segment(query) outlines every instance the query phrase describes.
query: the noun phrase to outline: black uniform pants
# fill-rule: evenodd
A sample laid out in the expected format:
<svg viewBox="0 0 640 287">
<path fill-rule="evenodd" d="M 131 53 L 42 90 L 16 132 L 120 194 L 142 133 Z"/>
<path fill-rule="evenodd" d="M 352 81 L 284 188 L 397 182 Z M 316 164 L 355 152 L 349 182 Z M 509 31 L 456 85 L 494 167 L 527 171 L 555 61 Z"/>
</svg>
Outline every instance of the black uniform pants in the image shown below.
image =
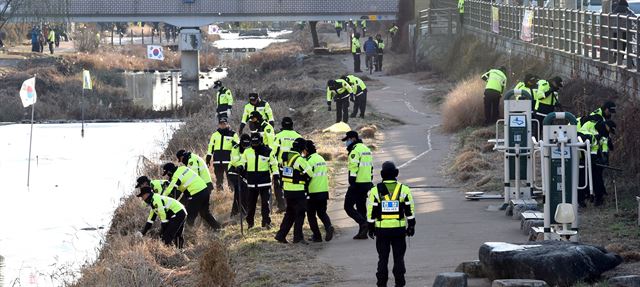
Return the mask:
<svg viewBox="0 0 640 287">
<path fill-rule="evenodd" d="M 234 194 L 233 202 L 231 212 L 231 217 L 241 212 L 240 207 L 243 211 L 242 214 L 246 214 L 247 210 L 248 194 L 247 189 L 248 189 L 246 184 L 238 175 L 234 174 L 229 174 L 228 177 L 229 183 L 233 186 Z"/>
<path fill-rule="evenodd" d="M 603 177 L 604 168 L 596 165 L 595 159 L 592 159 L 592 168 L 594 196 L 594 203 L 597 205 L 602 204 L 604 196 L 606 193 L 606 189 Z"/>
<path fill-rule="evenodd" d="M 337 28 L 335 29 L 336 31 L 338 39 L 339 37 L 340 39 L 342 29 L 341 28 Z"/>
<path fill-rule="evenodd" d="M 406 235 L 405 228 L 392 228 L 388 229 L 376 228 L 376 247 L 379 259 L 376 276 L 377 280 L 377 286 L 387 286 L 388 276 L 388 264 L 390 251 L 393 250 L 393 261 L 394 263 L 392 271 L 395 279 L 395 286 L 405 286 L 406 282 L 404 276 L 406 272 L 404 261 L 404 257 L 406 250 L 406 244 L 405 237 Z"/>
<path fill-rule="evenodd" d="M 377 58 L 377 62 L 376 71 L 382 71 L 383 61 L 383 55 L 382 53 L 378 53 Z"/>
<path fill-rule="evenodd" d="M 216 229 L 220 228 L 219 224 L 209 210 L 210 198 L 211 189 L 206 187 L 205 189 L 193 195 L 187 199 L 186 207 L 187 211 L 187 224 L 191 226 L 194 224 L 195 218 L 199 215 L 204 219 L 211 228 Z"/>
<path fill-rule="evenodd" d="M 254 218 L 256 210 L 258 197 L 262 198 L 261 199 L 261 205 L 262 225 L 266 225 L 271 224 L 270 213 L 269 198 L 270 200 L 270 187 L 257 187 L 259 188 L 252 187 L 248 187 L 248 210 L 246 219 L 249 227 L 253 227 L 254 223 Z"/>
<path fill-rule="evenodd" d="M 166 245 L 171 245 L 172 243 L 178 248 L 182 248 L 184 242 L 183 233 L 184 225 L 186 218 L 185 211 L 180 211 L 172 218 L 170 218 L 162 230 L 161 237 L 163 241 Z"/>
<path fill-rule="evenodd" d="M 543 126 L 543 121 L 546 116 L 547 115 L 555 111 L 555 107 L 553 106 L 540 103 L 539 105 L 538 103 L 538 109 L 534 110 L 533 120 L 534 119 L 535 119 L 539 122 L 540 128 L 539 127 L 540 132 L 541 134 L 542 133 Z M 539 135 L 537 138 L 540 139 L 542 138 L 542 134 Z"/>
<path fill-rule="evenodd" d="M 360 117 L 364 119 L 365 109 L 366 111 L 367 93 L 367 89 L 366 89 L 362 91 L 362 92 L 359 96 L 355 96 L 355 98 L 354 107 L 350 117 L 356 117 L 359 109 L 360 113 Z"/>
<path fill-rule="evenodd" d="M 304 239 L 303 232 L 303 226 L 304 222 L 307 203 L 306 195 L 304 195 L 304 191 L 291 191 L 294 192 L 302 193 L 301 195 L 297 195 L 286 198 L 287 205 L 286 210 L 277 235 L 280 238 L 286 238 L 292 226 L 294 227 L 293 238 L 294 242 L 299 241 Z"/>
<path fill-rule="evenodd" d="M 354 72 L 359 73 L 357 72 L 362 72 L 361 67 L 361 57 L 360 53 L 351 53 L 353 54 L 354 62 Z"/>
<path fill-rule="evenodd" d="M 216 185 L 216 189 L 222 189 L 223 187 L 224 176 L 227 175 L 227 179 L 230 183 L 228 172 L 228 164 L 213 164 L 214 173 L 215 177 Z"/>
<path fill-rule="evenodd" d="M 501 93 L 492 89 L 486 89 L 484 92 L 484 106 L 485 124 L 489 125 L 490 124 L 494 124 L 498 120 L 499 114 L 499 105 L 500 101 Z"/>
<path fill-rule="evenodd" d="M 324 225 L 325 231 L 329 229 L 332 225 L 331 221 L 327 213 L 327 208 L 328 192 L 324 192 L 322 193 L 313 193 L 309 194 L 309 198 L 307 201 L 307 214 L 309 226 L 312 232 L 314 237 L 321 238 L 321 235 L 317 220 L 318 217 Z"/>
<path fill-rule="evenodd" d="M 50 54 L 54 54 L 54 42 L 48 42 L 50 53 Z"/>
<path fill-rule="evenodd" d="M 286 206 L 285 198 L 284 197 L 284 193 L 280 184 L 274 182 L 273 185 L 273 190 L 277 208 L 280 210 L 285 210 Z"/>
<path fill-rule="evenodd" d="M 345 99 L 339 99 L 335 101 L 336 103 L 336 123 L 341 122 L 348 123 L 349 113 L 348 108 L 349 110 L 349 101 L 348 97 L 343 98 Z"/>
<path fill-rule="evenodd" d="M 371 183 L 354 183 L 356 184 L 350 185 L 345 196 L 344 209 L 349 217 L 350 217 L 360 225 L 366 223 L 366 199 L 368 191 L 371 189 L 372 185 Z"/>
</svg>

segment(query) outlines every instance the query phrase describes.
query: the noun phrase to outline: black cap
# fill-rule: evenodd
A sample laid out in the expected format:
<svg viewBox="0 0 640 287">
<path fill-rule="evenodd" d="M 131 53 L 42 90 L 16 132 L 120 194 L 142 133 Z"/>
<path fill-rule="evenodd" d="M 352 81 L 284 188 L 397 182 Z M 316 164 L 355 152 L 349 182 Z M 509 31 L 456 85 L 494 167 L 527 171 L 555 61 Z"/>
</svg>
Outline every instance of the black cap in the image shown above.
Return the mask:
<svg viewBox="0 0 640 287">
<path fill-rule="evenodd" d="M 175 171 L 177 168 L 174 163 L 169 162 L 169 163 L 164 164 L 163 169 L 163 176 L 167 175 L 168 172 L 175 172 Z"/>
<path fill-rule="evenodd" d="M 293 141 L 291 150 L 298 152 L 300 152 L 304 149 L 305 149 L 306 144 L 306 140 L 302 138 L 298 138 Z"/>
<path fill-rule="evenodd" d="M 355 139 L 359 138 L 359 136 L 357 132 L 355 131 L 348 131 L 345 136 L 342 140 L 343 141 L 345 141 L 350 138 L 357 138 Z"/>
<path fill-rule="evenodd" d="M 532 74 L 526 74 L 524 78 L 524 81 L 527 82 L 534 82 L 538 80 L 538 77 L 536 75 Z"/>
<path fill-rule="evenodd" d="M 182 150 L 180 150 L 176 153 L 176 157 L 179 158 L 183 157 L 185 155 L 186 151 L 181 149 Z"/>
<path fill-rule="evenodd" d="M 603 106 L 603 109 L 607 109 L 612 113 L 616 113 L 616 104 L 612 101 L 606 101 Z"/>
<path fill-rule="evenodd" d="M 218 88 L 222 86 L 222 82 L 218 80 L 214 82 L 214 84 L 213 88 Z"/>
<path fill-rule="evenodd" d="M 228 123 L 228 121 L 227 117 L 221 117 L 218 119 L 218 123 Z"/>
<path fill-rule="evenodd" d="M 293 120 L 289 117 L 284 117 L 281 122 L 282 127 L 286 129 L 292 129 L 293 127 Z"/>
<path fill-rule="evenodd" d="M 399 171 L 393 162 L 389 161 L 387 161 L 382 164 L 381 172 L 380 173 L 383 180 L 391 180 L 396 179 L 399 173 Z"/>
<path fill-rule="evenodd" d="M 316 153 L 317 150 L 315 144 L 312 140 L 306 140 L 305 144 L 305 148 L 307 151 L 307 152 L 311 154 Z"/>
<path fill-rule="evenodd" d="M 563 87 L 563 81 L 561 77 L 557 76 L 552 78 L 551 77 L 550 82 L 554 82 L 559 87 Z"/>
<path fill-rule="evenodd" d="M 256 93 L 250 93 L 249 96 L 249 100 L 257 100 L 258 98 L 258 94 Z"/>
<path fill-rule="evenodd" d="M 146 176 L 141 176 L 139 177 L 138 177 L 136 181 L 137 181 L 137 183 L 135 187 L 135 188 L 139 188 L 142 184 L 146 182 L 150 182 L 150 179 Z"/>
<path fill-rule="evenodd" d="M 250 113 L 250 117 L 249 117 L 250 119 L 255 118 L 258 120 L 262 120 L 262 115 L 261 113 L 257 111 L 254 111 Z"/>
<path fill-rule="evenodd" d="M 250 146 L 251 142 L 251 138 L 250 135 L 246 134 L 242 134 L 240 138 L 240 145 L 244 147 L 246 147 Z"/>
<path fill-rule="evenodd" d="M 147 193 L 152 194 L 153 194 L 153 191 L 150 186 L 147 186 L 140 188 L 140 192 L 137 195 L 137 197 L 143 197 L 141 196 Z"/>
</svg>

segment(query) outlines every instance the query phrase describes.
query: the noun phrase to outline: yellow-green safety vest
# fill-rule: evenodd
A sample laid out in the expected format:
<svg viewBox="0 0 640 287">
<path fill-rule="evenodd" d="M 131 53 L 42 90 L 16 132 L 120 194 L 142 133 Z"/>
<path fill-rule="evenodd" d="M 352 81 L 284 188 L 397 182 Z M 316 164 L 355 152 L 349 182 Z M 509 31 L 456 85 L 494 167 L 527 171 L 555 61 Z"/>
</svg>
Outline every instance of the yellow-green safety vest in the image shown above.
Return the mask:
<svg viewBox="0 0 640 287">
<path fill-rule="evenodd" d="M 282 173 L 283 191 L 305 191 L 305 187 L 306 181 L 304 175 L 308 175 L 311 174 L 311 169 L 308 163 L 305 158 L 301 156 L 298 152 L 290 151 L 283 156 L 285 158 L 285 162 L 283 165 Z"/>
<path fill-rule="evenodd" d="M 266 187 L 271 186 L 271 176 L 279 174 L 276 158 L 271 151 L 268 155 L 258 155 L 252 146 L 246 149 L 245 149 L 241 156 L 240 164 L 244 166 L 246 172 L 245 181 L 251 188 Z"/>
<path fill-rule="evenodd" d="M 162 223 L 167 223 L 169 219 L 177 213 L 183 211 L 186 213 L 185 207 L 177 200 L 170 197 L 160 195 L 155 193 L 151 195 L 152 197 L 152 202 L 151 206 L 152 208 L 150 211 L 147 222 L 152 224 L 158 217 Z"/>
<path fill-rule="evenodd" d="M 212 160 L 214 164 L 228 164 L 231 160 L 231 151 L 234 144 L 239 143 L 239 138 L 237 134 L 229 129 L 229 133 L 224 135 L 218 131 L 215 132 L 211 135 L 208 147 L 208 155 L 212 156 Z"/>
<path fill-rule="evenodd" d="M 179 166 L 171 178 L 169 185 L 164 191 L 162 195 L 167 196 L 175 187 L 184 194 L 186 192 L 192 196 L 207 188 L 207 186 L 205 182 L 196 172 L 185 166 Z"/>
<path fill-rule="evenodd" d="M 280 165 L 284 164 L 283 163 L 282 156 L 284 152 L 290 151 L 292 147 L 295 140 L 302 137 L 299 133 L 293 130 L 283 130 L 275 135 L 275 142 L 274 146 L 276 147 L 276 157 Z"/>
<path fill-rule="evenodd" d="M 412 195 L 409 187 L 394 180 L 386 180 L 372 188 L 369 193 L 367 201 L 367 222 L 374 223 L 376 228 L 404 228 L 406 225 L 406 220 L 415 219 L 415 207 Z"/>
<path fill-rule="evenodd" d="M 219 91 L 218 89 L 216 96 L 218 108 L 222 105 L 226 105 L 231 106 L 233 105 L 233 98 L 231 90 L 223 87 Z"/>
<path fill-rule="evenodd" d="M 151 180 L 150 183 L 150 187 L 152 188 L 153 192 L 158 194 L 162 194 L 164 190 L 164 185 L 168 184 L 169 182 L 166 180 Z"/>
<path fill-rule="evenodd" d="M 506 85 L 507 79 L 506 75 L 500 70 L 498 69 L 492 69 L 482 75 L 482 78 L 486 80 L 487 84 L 486 83 L 485 89 L 491 89 L 496 91 L 502 94 Z"/>
<path fill-rule="evenodd" d="M 372 154 L 370 150 L 365 144 L 361 143 L 357 143 L 353 148 L 349 155 L 349 160 L 348 164 L 349 174 L 350 177 L 356 177 L 356 183 L 369 183 L 372 181 L 373 171 L 373 158 Z"/>
<path fill-rule="evenodd" d="M 535 106 L 535 110 L 538 110 L 540 107 L 540 105 L 555 106 L 557 103 L 557 93 L 551 93 L 547 95 L 551 88 L 549 82 L 543 79 L 537 82 L 538 87 L 533 96 L 535 101 L 536 101 Z"/>
<path fill-rule="evenodd" d="M 351 46 L 351 52 L 354 54 L 360 54 L 361 52 L 361 47 L 360 40 L 354 37 L 352 37 Z"/>
<path fill-rule="evenodd" d="M 329 185 L 328 168 L 325 160 L 322 156 L 317 153 L 315 153 L 307 157 L 307 161 L 311 169 L 311 173 L 309 174 L 311 178 L 308 188 L 309 193 L 320 193 L 329 191 Z"/>
<path fill-rule="evenodd" d="M 357 97 L 359 95 L 367 88 L 365 83 L 360 78 L 353 75 L 348 75 L 347 78 L 352 90 L 352 92 L 356 94 Z"/>
<path fill-rule="evenodd" d="M 210 172 L 208 166 L 207 166 L 205 161 L 198 155 L 194 153 L 190 153 L 190 157 L 188 160 L 187 165 L 191 170 L 195 171 L 206 184 L 210 183 L 212 182 Z"/>
<path fill-rule="evenodd" d="M 264 121 L 273 121 L 274 119 L 272 110 L 268 102 L 260 100 L 257 104 L 256 106 L 252 105 L 251 103 L 247 103 L 244 107 L 243 115 L 242 118 L 241 123 L 242 123 L 246 124 L 249 119 L 250 114 L 254 111 L 258 111 L 262 116 Z"/>
<path fill-rule="evenodd" d="M 458 7 L 457 5 L 460 14 L 463 14 L 464 12 L 464 7 L 465 1 L 463 0 L 458 0 Z"/>
<path fill-rule="evenodd" d="M 336 90 L 333 90 L 329 87 L 327 87 L 327 100 L 328 102 L 333 101 L 335 96 L 336 100 L 341 100 L 347 98 L 351 94 L 354 92 L 350 84 L 346 81 L 342 79 L 337 79 L 336 82 L 342 86 Z"/>
</svg>

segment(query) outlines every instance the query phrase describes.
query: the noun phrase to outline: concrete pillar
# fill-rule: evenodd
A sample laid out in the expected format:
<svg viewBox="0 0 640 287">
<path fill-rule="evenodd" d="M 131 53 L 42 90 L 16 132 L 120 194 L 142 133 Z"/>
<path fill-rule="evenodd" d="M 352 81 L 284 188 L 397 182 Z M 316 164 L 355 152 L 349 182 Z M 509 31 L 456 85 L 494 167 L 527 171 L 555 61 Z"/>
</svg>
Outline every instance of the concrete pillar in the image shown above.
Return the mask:
<svg viewBox="0 0 640 287">
<path fill-rule="evenodd" d="M 182 99 L 183 105 L 188 105 L 191 99 L 195 98 L 197 95 L 199 84 L 199 74 L 200 70 L 199 61 L 199 51 L 201 47 L 201 36 L 199 28 L 180 28 L 180 37 L 179 48 L 181 52 L 182 92 Z"/>
</svg>

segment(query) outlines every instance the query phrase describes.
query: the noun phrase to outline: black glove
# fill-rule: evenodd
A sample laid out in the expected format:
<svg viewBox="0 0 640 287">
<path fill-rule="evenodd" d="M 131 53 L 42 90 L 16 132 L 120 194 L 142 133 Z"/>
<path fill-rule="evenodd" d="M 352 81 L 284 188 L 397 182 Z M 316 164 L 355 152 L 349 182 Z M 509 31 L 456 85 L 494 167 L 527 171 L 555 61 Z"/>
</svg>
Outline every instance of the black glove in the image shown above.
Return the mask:
<svg viewBox="0 0 640 287">
<path fill-rule="evenodd" d="M 356 177 L 354 176 L 349 176 L 349 180 L 348 178 L 349 185 L 355 185 L 356 183 Z"/>
<path fill-rule="evenodd" d="M 209 167 L 211 162 L 212 156 L 212 155 L 206 155 L 206 159 L 205 159 L 207 167 L 208 165 Z"/>
<path fill-rule="evenodd" d="M 142 235 L 144 236 L 152 226 L 152 223 L 147 222 L 144 227 L 141 231 Z"/>
<path fill-rule="evenodd" d="M 371 239 L 375 239 L 375 223 L 368 223 L 368 235 Z"/>
<path fill-rule="evenodd" d="M 237 133 L 241 135 L 243 134 L 243 130 L 246 124 L 244 123 L 240 123 L 239 132 Z"/>
<path fill-rule="evenodd" d="M 160 232 L 161 235 L 164 234 L 166 227 L 168 224 L 169 223 L 161 223 L 161 227 Z"/>
<path fill-rule="evenodd" d="M 280 177 L 280 176 L 276 174 L 272 176 L 272 179 L 273 183 L 277 185 L 277 186 L 281 186 Z"/>
<path fill-rule="evenodd" d="M 407 236 L 412 237 L 415 233 L 415 227 L 416 223 L 415 219 L 409 219 L 408 222 L 408 226 L 406 230 L 406 232 Z"/>
<path fill-rule="evenodd" d="M 331 101 L 327 101 L 328 109 L 328 111 L 331 111 Z"/>
</svg>

